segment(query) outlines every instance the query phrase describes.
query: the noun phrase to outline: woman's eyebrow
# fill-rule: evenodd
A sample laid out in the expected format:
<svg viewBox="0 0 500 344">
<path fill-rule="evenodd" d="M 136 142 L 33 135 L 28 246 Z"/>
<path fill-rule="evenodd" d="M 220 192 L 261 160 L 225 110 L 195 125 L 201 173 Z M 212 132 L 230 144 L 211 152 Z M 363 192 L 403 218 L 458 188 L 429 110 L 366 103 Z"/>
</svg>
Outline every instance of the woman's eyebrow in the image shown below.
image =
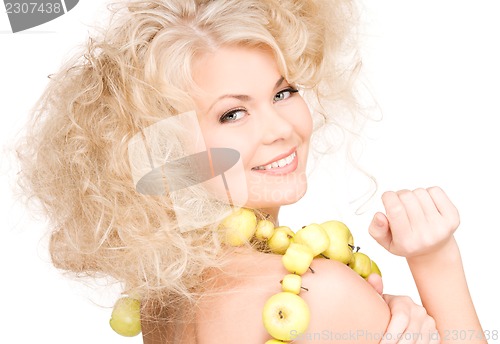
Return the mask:
<svg viewBox="0 0 500 344">
<path fill-rule="evenodd" d="M 276 83 L 274 87 L 274 89 L 275 89 L 279 88 L 285 79 L 282 75 L 279 80 Z"/>
<path fill-rule="evenodd" d="M 216 103 L 223 99 L 230 98 L 239 99 L 237 100 L 243 101 L 247 101 L 251 100 L 251 97 L 247 95 L 239 94 L 226 94 L 217 98 L 210 106 L 207 111 L 209 113 Z M 274 89 L 276 89 L 280 87 L 285 79 L 282 75 L 275 84 Z"/>
<path fill-rule="evenodd" d="M 207 112 L 210 112 L 211 110 L 215 105 L 217 103 L 222 99 L 231 98 L 237 99 L 241 101 L 247 101 L 251 100 L 251 97 L 247 95 L 237 94 L 225 94 L 227 95 L 223 95 L 217 98 L 208 109 Z"/>
</svg>

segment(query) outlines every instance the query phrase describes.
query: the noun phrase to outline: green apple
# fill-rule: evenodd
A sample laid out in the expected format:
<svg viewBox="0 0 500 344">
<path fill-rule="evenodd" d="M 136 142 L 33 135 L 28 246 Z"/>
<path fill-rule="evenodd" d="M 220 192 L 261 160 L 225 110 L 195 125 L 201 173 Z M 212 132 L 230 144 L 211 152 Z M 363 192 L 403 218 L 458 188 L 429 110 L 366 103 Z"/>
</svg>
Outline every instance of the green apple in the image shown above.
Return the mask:
<svg viewBox="0 0 500 344">
<path fill-rule="evenodd" d="M 267 344 L 280 344 L 287 343 L 280 340 L 275 339 L 271 339 L 269 340 L 268 340 L 264 343 Z"/>
<path fill-rule="evenodd" d="M 330 239 L 324 228 L 317 224 L 314 223 L 309 225 L 302 228 L 296 232 L 294 238 L 293 242 L 304 244 L 310 247 L 313 252 L 313 256 L 317 256 L 328 248 L 330 244 Z"/>
<path fill-rule="evenodd" d="M 137 335 L 141 332 L 140 309 L 140 301 L 136 299 L 129 297 L 121 297 L 115 304 L 112 312 L 111 317 L 109 322 L 112 329 L 120 335 L 128 337 L 132 337 Z"/>
<path fill-rule="evenodd" d="M 299 294 L 301 290 L 302 286 L 302 278 L 300 275 L 294 274 L 286 274 L 281 282 L 282 287 L 282 291 L 289 292 L 296 294 Z"/>
<path fill-rule="evenodd" d="M 223 220 L 219 225 L 219 229 L 222 234 L 224 243 L 233 246 L 241 246 L 250 240 L 253 236 L 256 230 L 257 222 L 256 216 L 252 210 L 245 208 L 239 208 Z"/>
<path fill-rule="evenodd" d="M 371 271 L 372 273 L 376 273 L 382 277 L 382 275 L 381 271 L 376 263 L 372 260 L 371 261 Z"/>
<path fill-rule="evenodd" d="M 304 333 L 309 325 L 310 319 L 310 311 L 306 302 L 299 296 L 290 292 L 280 292 L 270 297 L 266 302 L 263 308 L 262 317 L 264 326 L 268 332 L 273 338 L 284 341 L 289 341 Z"/>
<path fill-rule="evenodd" d="M 353 255 L 353 259 L 349 264 L 349 266 L 363 278 L 367 278 L 370 274 L 372 272 L 371 267 L 371 260 L 366 254 L 359 252 L 355 252 Z"/>
<path fill-rule="evenodd" d="M 266 219 L 265 219 L 258 221 L 257 226 L 255 233 L 255 237 L 259 240 L 261 241 L 265 241 L 269 239 L 274 233 L 275 229 L 273 222 Z"/>
<path fill-rule="evenodd" d="M 269 248 L 273 253 L 280 254 L 284 254 L 289 246 L 295 234 L 289 227 L 285 226 L 280 226 L 275 228 L 274 234 L 269 239 L 267 243 Z"/>
<path fill-rule="evenodd" d="M 314 258 L 313 252 L 308 246 L 298 243 L 292 242 L 286 251 L 282 258 L 282 262 L 285 268 L 291 273 L 301 275 L 305 273 L 309 268 L 311 263 Z"/>
<path fill-rule="evenodd" d="M 348 227 L 343 223 L 339 221 L 331 220 L 321 224 L 328 236 L 330 241 L 329 247 L 324 251 L 322 253 L 325 257 L 339 261 L 345 264 L 349 264 L 353 258 L 353 246 L 354 242 L 352 234 Z"/>
</svg>

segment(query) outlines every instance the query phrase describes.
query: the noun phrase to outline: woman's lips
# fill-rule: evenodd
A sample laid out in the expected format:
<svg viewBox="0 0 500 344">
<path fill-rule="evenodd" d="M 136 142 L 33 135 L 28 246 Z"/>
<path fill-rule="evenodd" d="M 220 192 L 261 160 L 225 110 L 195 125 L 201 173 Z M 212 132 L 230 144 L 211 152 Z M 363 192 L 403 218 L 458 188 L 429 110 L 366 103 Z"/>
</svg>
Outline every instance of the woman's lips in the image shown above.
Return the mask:
<svg viewBox="0 0 500 344">
<path fill-rule="evenodd" d="M 273 160 L 273 161 L 263 165 L 252 168 L 252 170 L 260 173 L 273 174 L 284 174 L 292 172 L 297 168 L 298 164 L 297 152 L 296 152 L 295 147 L 292 152 L 287 155 L 282 155 Z"/>
</svg>

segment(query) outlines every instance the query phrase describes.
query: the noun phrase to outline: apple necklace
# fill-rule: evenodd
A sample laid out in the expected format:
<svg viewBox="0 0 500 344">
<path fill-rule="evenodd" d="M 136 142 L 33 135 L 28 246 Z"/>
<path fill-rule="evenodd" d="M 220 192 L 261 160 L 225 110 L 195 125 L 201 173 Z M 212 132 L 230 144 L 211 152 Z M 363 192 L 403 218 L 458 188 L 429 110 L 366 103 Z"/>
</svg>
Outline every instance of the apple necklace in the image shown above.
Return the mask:
<svg viewBox="0 0 500 344">
<path fill-rule="evenodd" d="M 300 297 L 300 292 L 309 290 L 302 286 L 302 275 L 309 270 L 314 272 L 310 266 L 315 257 L 321 257 L 336 260 L 349 266 L 362 277 L 367 278 L 372 272 L 381 275 L 378 265 L 364 253 L 359 252 L 359 247 L 355 247 L 352 233 L 344 223 L 334 220 L 328 221 L 321 224 L 313 223 L 303 227 L 296 232 L 285 226 L 275 226 L 273 222 L 267 219 L 258 220 L 252 209 L 240 208 L 227 217 L 220 223 L 219 228 L 224 243 L 235 247 L 247 244 L 251 241 L 256 241 L 257 247 L 263 247 L 265 251 L 283 255 L 282 260 L 283 265 L 288 272 L 281 281 L 281 292 L 276 293 L 267 300 L 262 311 L 262 318 L 264 326 L 271 337 L 265 344 L 276 344 L 289 342 L 306 331 L 309 325 L 310 313 L 307 303 Z M 110 321 L 111 328 L 123 336 L 135 336 L 141 332 L 140 321 L 140 301 L 130 297 L 122 297 L 115 303 Z M 289 317 L 289 313 L 301 313 L 303 317 Z"/>
</svg>

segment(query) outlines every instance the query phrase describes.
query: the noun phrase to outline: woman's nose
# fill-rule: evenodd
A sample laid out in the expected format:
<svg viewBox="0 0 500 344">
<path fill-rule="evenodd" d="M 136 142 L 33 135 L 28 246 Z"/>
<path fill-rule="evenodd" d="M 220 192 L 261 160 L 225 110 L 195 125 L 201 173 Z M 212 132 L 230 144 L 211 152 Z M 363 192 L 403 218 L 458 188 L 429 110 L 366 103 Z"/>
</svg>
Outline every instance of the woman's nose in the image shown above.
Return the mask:
<svg viewBox="0 0 500 344">
<path fill-rule="evenodd" d="M 293 133 L 294 129 L 293 123 L 291 122 L 288 114 L 278 110 L 272 106 L 267 106 L 261 109 L 259 125 L 261 127 L 256 130 L 261 130 L 263 137 L 263 143 L 268 144 L 281 140 L 285 140 L 291 137 Z"/>
</svg>

